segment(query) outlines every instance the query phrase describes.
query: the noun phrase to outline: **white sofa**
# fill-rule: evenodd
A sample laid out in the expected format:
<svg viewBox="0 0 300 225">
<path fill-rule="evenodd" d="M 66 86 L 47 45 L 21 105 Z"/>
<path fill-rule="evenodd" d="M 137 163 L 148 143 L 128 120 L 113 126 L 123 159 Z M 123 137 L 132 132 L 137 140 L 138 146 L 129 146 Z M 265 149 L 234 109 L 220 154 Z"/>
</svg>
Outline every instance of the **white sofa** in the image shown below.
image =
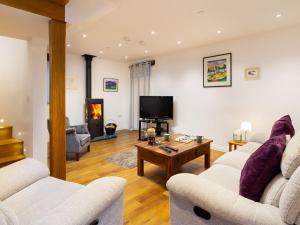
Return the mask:
<svg viewBox="0 0 300 225">
<path fill-rule="evenodd" d="M 123 225 L 123 193 L 126 183 L 123 178 L 113 177 L 109 177 L 98 179 L 85 186 L 74 183 L 63 181 L 49 176 L 49 171 L 47 167 L 41 163 L 33 159 L 28 158 L 0 169 L 0 224 L 3 225 L 94 225 Z"/>
<path fill-rule="evenodd" d="M 251 142 L 237 149 L 236 151 L 227 153 L 215 161 L 211 168 L 198 175 L 190 174 L 179 174 L 172 177 L 167 183 L 167 187 L 170 193 L 170 202 L 171 224 L 174 225 L 278 225 L 293 224 L 300 225 L 300 166 L 295 170 L 288 180 L 281 174 L 277 175 L 269 184 L 265 190 L 260 202 L 255 202 L 239 195 L 239 184 L 241 171 L 245 163 L 249 157 L 261 144 L 263 140 L 260 142 Z M 296 154 L 300 155 L 300 134 L 298 133 L 293 145 L 297 145 Z M 294 152 L 292 157 L 296 156 Z M 291 148 L 296 146 L 289 146 Z"/>
</svg>

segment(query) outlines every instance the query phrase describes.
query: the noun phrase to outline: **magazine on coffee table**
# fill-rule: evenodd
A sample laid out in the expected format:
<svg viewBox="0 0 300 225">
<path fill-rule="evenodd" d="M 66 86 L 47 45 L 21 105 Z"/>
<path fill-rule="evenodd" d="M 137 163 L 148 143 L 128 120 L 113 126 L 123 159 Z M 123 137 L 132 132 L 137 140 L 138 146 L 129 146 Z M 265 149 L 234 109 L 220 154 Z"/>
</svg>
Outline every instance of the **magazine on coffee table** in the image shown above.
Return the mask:
<svg viewBox="0 0 300 225">
<path fill-rule="evenodd" d="M 184 136 L 177 137 L 175 140 L 175 141 L 183 143 L 188 143 L 193 141 L 197 138 L 195 136 L 183 135 Z"/>
</svg>

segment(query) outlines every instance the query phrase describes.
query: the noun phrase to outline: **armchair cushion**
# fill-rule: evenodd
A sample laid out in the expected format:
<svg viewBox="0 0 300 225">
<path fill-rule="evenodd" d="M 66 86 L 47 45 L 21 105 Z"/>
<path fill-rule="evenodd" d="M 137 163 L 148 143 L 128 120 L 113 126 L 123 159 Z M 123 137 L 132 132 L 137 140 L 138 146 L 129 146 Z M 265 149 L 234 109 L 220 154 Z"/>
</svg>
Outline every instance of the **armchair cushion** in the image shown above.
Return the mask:
<svg viewBox="0 0 300 225">
<path fill-rule="evenodd" d="M 255 142 L 263 144 L 263 143 L 269 139 L 269 134 L 262 132 L 255 132 L 257 133 L 253 133 L 248 139 L 249 142 Z"/>
<path fill-rule="evenodd" d="M 7 166 L 0 169 L 0 187 L 7 187 L 9 184 L 9 188 L 0 188 L 0 200 L 4 200 L 14 194 L 41 179 L 49 176 L 49 169 L 45 165 L 38 161 L 31 158 L 27 158 L 25 159 Z"/>
<path fill-rule="evenodd" d="M 243 168 L 246 162 L 250 156 L 250 154 L 240 151 L 231 151 L 233 152 L 229 152 L 218 158 L 214 163 L 214 165 L 226 165 L 239 170 L 241 171 Z"/>
<path fill-rule="evenodd" d="M 210 169 L 206 170 L 199 175 L 199 177 L 204 178 L 222 186 L 227 189 L 236 193 L 240 193 L 239 192 L 240 170 L 238 170 L 232 167 L 226 165 L 219 164 L 212 166 Z"/>
<path fill-rule="evenodd" d="M 281 219 L 279 209 L 270 205 L 258 203 L 243 197 L 238 194 L 228 190 L 219 185 L 204 178 L 191 174 L 179 174 L 170 178 L 167 183 L 167 187 L 171 194 L 179 197 L 193 203 L 195 207 L 196 205 L 207 211 L 213 216 L 225 221 L 229 221 L 232 224 L 271 225 L 286 225 Z"/>
<path fill-rule="evenodd" d="M 248 142 L 248 143 L 242 146 L 241 146 L 238 148 L 237 149 L 238 152 L 242 152 L 250 154 L 254 153 L 262 144 L 261 143 L 253 142 Z"/>
<path fill-rule="evenodd" d="M 76 129 L 76 133 L 79 134 L 89 134 L 89 130 L 88 129 L 87 124 L 83 124 L 83 125 L 72 126 Z"/>
<path fill-rule="evenodd" d="M 279 202 L 283 191 L 288 181 L 288 180 L 284 178 L 282 174 L 280 173 L 272 179 L 272 180 L 267 186 L 265 189 L 263 194 L 260 200 L 260 202 L 264 204 L 268 204 L 272 205 L 276 207 L 279 207 Z"/>
<path fill-rule="evenodd" d="M 55 208 L 61 204 L 68 198 L 84 187 L 84 186 L 78 184 L 57 179 L 53 177 L 47 177 L 36 182 L 24 189 L 13 195 L 4 201 L 4 204 L 10 208 L 15 212 L 19 219 L 22 223 L 27 225 L 36 221 L 42 218 Z"/>
<path fill-rule="evenodd" d="M 298 167 L 289 180 L 281 196 L 279 203 L 280 215 L 281 213 L 282 220 L 289 224 L 295 224 L 300 212 L 300 167 Z"/>
<path fill-rule="evenodd" d="M 289 178 L 291 177 L 294 172 L 300 165 L 300 131 L 298 132 L 296 132 L 295 136 L 289 141 L 286 148 L 282 158 L 281 165 L 281 170 L 284 177 Z"/>
<path fill-rule="evenodd" d="M 89 142 L 90 142 L 90 135 L 88 134 L 78 134 L 78 137 L 80 141 L 80 144 L 82 147 Z"/>
<path fill-rule="evenodd" d="M 3 225 L 20 225 L 19 220 L 14 212 L 8 207 L 3 204 L 4 203 L 0 201 L 0 224 Z"/>
<path fill-rule="evenodd" d="M 51 225 L 55 224 L 72 225 L 84 225 L 89 224 L 96 219 L 105 209 L 113 204 L 113 202 L 120 198 L 122 196 L 126 182 L 123 178 L 113 177 L 106 177 L 94 181 L 74 194 L 59 206 L 47 214 L 44 218 L 40 220 L 33 225 Z"/>
</svg>

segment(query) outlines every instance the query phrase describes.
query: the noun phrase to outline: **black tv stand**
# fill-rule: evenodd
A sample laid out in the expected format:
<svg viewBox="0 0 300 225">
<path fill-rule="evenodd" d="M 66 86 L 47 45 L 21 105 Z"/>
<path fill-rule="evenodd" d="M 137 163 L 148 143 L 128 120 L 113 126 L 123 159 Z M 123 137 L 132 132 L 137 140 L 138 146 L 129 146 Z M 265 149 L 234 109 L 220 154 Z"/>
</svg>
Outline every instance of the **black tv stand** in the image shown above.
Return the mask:
<svg viewBox="0 0 300 225">
<path fill-rule="evenodd" d="M 142 140 L 141 137 L 141 129 L 142 123 L 152 123 L 156 124 L 156 134 L 157 136 L 161 136 L 163 131 L 164 131 L 164 130 L 161 125 L 164 124 L 166 124 L 166 132 L 169 133 L 169 125 L 168 121 L 164 120 L 154 119 L 140 119 L 139 122 L 139 136 L 138 140 Z"/>
</svg>

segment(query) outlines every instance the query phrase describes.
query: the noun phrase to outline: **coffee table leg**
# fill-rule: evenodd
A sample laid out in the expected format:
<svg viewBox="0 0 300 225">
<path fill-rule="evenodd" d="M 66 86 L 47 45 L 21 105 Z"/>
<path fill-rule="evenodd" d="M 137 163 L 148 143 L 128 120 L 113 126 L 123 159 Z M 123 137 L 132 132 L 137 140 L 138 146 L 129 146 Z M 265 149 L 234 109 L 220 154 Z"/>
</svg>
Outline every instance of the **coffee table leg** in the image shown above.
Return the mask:
<svg viewBox="0 0 300 225">
<path fill-rule="evenodd" d="M 138 163 L 137 168 L 137 172 L 138 176 L 144 176 L 144 160 L 140 158 L 140 157 L 138 154 L 137 165 Z"/>
<path fill-rule="evenodd" d="M 167 166 L 166 170 L 167 169 L 166 173 L 167 171 L 167 180 L 172 176 L 173 176 L 175 172 L 174 171 L 174 164 L 172 160 L 169 160 Z"/>
<path fill-rule="evenodd" d="M 210 166 L 210 151 L 207 151 L 209 152 L 205 154 L 205 167 L 207 170 Z"/>
</svg>

